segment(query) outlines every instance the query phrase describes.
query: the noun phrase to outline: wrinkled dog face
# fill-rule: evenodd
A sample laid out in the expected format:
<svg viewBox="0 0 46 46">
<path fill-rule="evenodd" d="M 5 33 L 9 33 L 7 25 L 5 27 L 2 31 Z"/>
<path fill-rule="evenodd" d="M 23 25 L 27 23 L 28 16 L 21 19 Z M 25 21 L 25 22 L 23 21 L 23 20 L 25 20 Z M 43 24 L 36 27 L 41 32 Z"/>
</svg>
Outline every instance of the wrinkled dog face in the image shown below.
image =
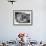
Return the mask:
<svg viewBox="0 0 46 46">
<path fill-rule="evenodd" d="M 30 14 L 20 13 L 21 12 L 16 12 L 15 14 L 16 18 L 15 16 L 16 22 L 21 23 L 30 23 Z"/>
</svg>

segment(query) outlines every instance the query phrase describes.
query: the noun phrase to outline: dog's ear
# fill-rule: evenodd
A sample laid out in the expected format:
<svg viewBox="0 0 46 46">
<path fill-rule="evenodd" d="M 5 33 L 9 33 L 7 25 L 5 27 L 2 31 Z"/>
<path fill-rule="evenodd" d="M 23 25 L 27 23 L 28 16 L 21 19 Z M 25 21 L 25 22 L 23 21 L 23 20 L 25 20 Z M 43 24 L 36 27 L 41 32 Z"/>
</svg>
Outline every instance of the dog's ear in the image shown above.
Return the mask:
<svg viewBox="0 0 46 46">
<path fill-rule="evenodd" d="M 20 39 L 20 34 L 18 36 Z"/>
</svg>

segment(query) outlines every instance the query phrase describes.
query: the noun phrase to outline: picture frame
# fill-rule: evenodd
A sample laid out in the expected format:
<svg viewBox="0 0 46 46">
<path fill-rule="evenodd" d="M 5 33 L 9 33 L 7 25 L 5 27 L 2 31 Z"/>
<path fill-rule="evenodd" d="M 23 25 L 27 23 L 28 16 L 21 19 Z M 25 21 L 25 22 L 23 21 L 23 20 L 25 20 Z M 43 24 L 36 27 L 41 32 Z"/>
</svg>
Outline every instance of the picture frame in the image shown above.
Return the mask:
<svg viewBox="0 0 46 46">
<path fill-rule="evenodd" d="M 13 25 L 32 25 L 33 23 L 33 11 L 31 10 L 13 10 Z"/>
</svg>

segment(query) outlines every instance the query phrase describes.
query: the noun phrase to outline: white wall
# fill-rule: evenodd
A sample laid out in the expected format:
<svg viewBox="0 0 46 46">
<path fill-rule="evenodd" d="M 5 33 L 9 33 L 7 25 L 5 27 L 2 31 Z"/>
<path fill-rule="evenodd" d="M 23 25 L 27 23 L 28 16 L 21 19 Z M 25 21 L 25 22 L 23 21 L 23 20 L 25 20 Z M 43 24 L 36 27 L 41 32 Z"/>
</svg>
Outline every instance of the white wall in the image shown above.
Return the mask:
<svg viewBox="0 0 46 46">
<path fill-rule="evenodd" d="M 42 41 L 46 40 L 46 0 L 17 0 L 16 3 L 13 4 L 13 5 L 6 0 L 0 0 L 0 40 L 12 40 L 10 39 L 14 40 L 17 36 L 18 33 L 21 32 L 25 32 L 31 34 L 31 38 L 34 40 L 41 41 L 39 40 L 44 40 Z M 19 10 L 17 9 L 22 10 L 33 10 L 33 25 L 31 26 L 14 26 L 13 23 L 13 10 Z"/>
</svg>

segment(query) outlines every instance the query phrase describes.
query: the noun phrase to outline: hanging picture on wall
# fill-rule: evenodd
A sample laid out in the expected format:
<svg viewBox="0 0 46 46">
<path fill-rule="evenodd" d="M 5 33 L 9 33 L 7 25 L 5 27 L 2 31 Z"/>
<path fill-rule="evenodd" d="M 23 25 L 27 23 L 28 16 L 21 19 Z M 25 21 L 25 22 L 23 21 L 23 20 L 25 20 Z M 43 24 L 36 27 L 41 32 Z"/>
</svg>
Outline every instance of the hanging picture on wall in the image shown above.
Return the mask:
<svg viewBox="0 0 46 46">
<path fill-rule="evenodd" d="M 13 24 L 16 25 L 32 25 L 32 10 L 13 10 Z"/>
</svg>

